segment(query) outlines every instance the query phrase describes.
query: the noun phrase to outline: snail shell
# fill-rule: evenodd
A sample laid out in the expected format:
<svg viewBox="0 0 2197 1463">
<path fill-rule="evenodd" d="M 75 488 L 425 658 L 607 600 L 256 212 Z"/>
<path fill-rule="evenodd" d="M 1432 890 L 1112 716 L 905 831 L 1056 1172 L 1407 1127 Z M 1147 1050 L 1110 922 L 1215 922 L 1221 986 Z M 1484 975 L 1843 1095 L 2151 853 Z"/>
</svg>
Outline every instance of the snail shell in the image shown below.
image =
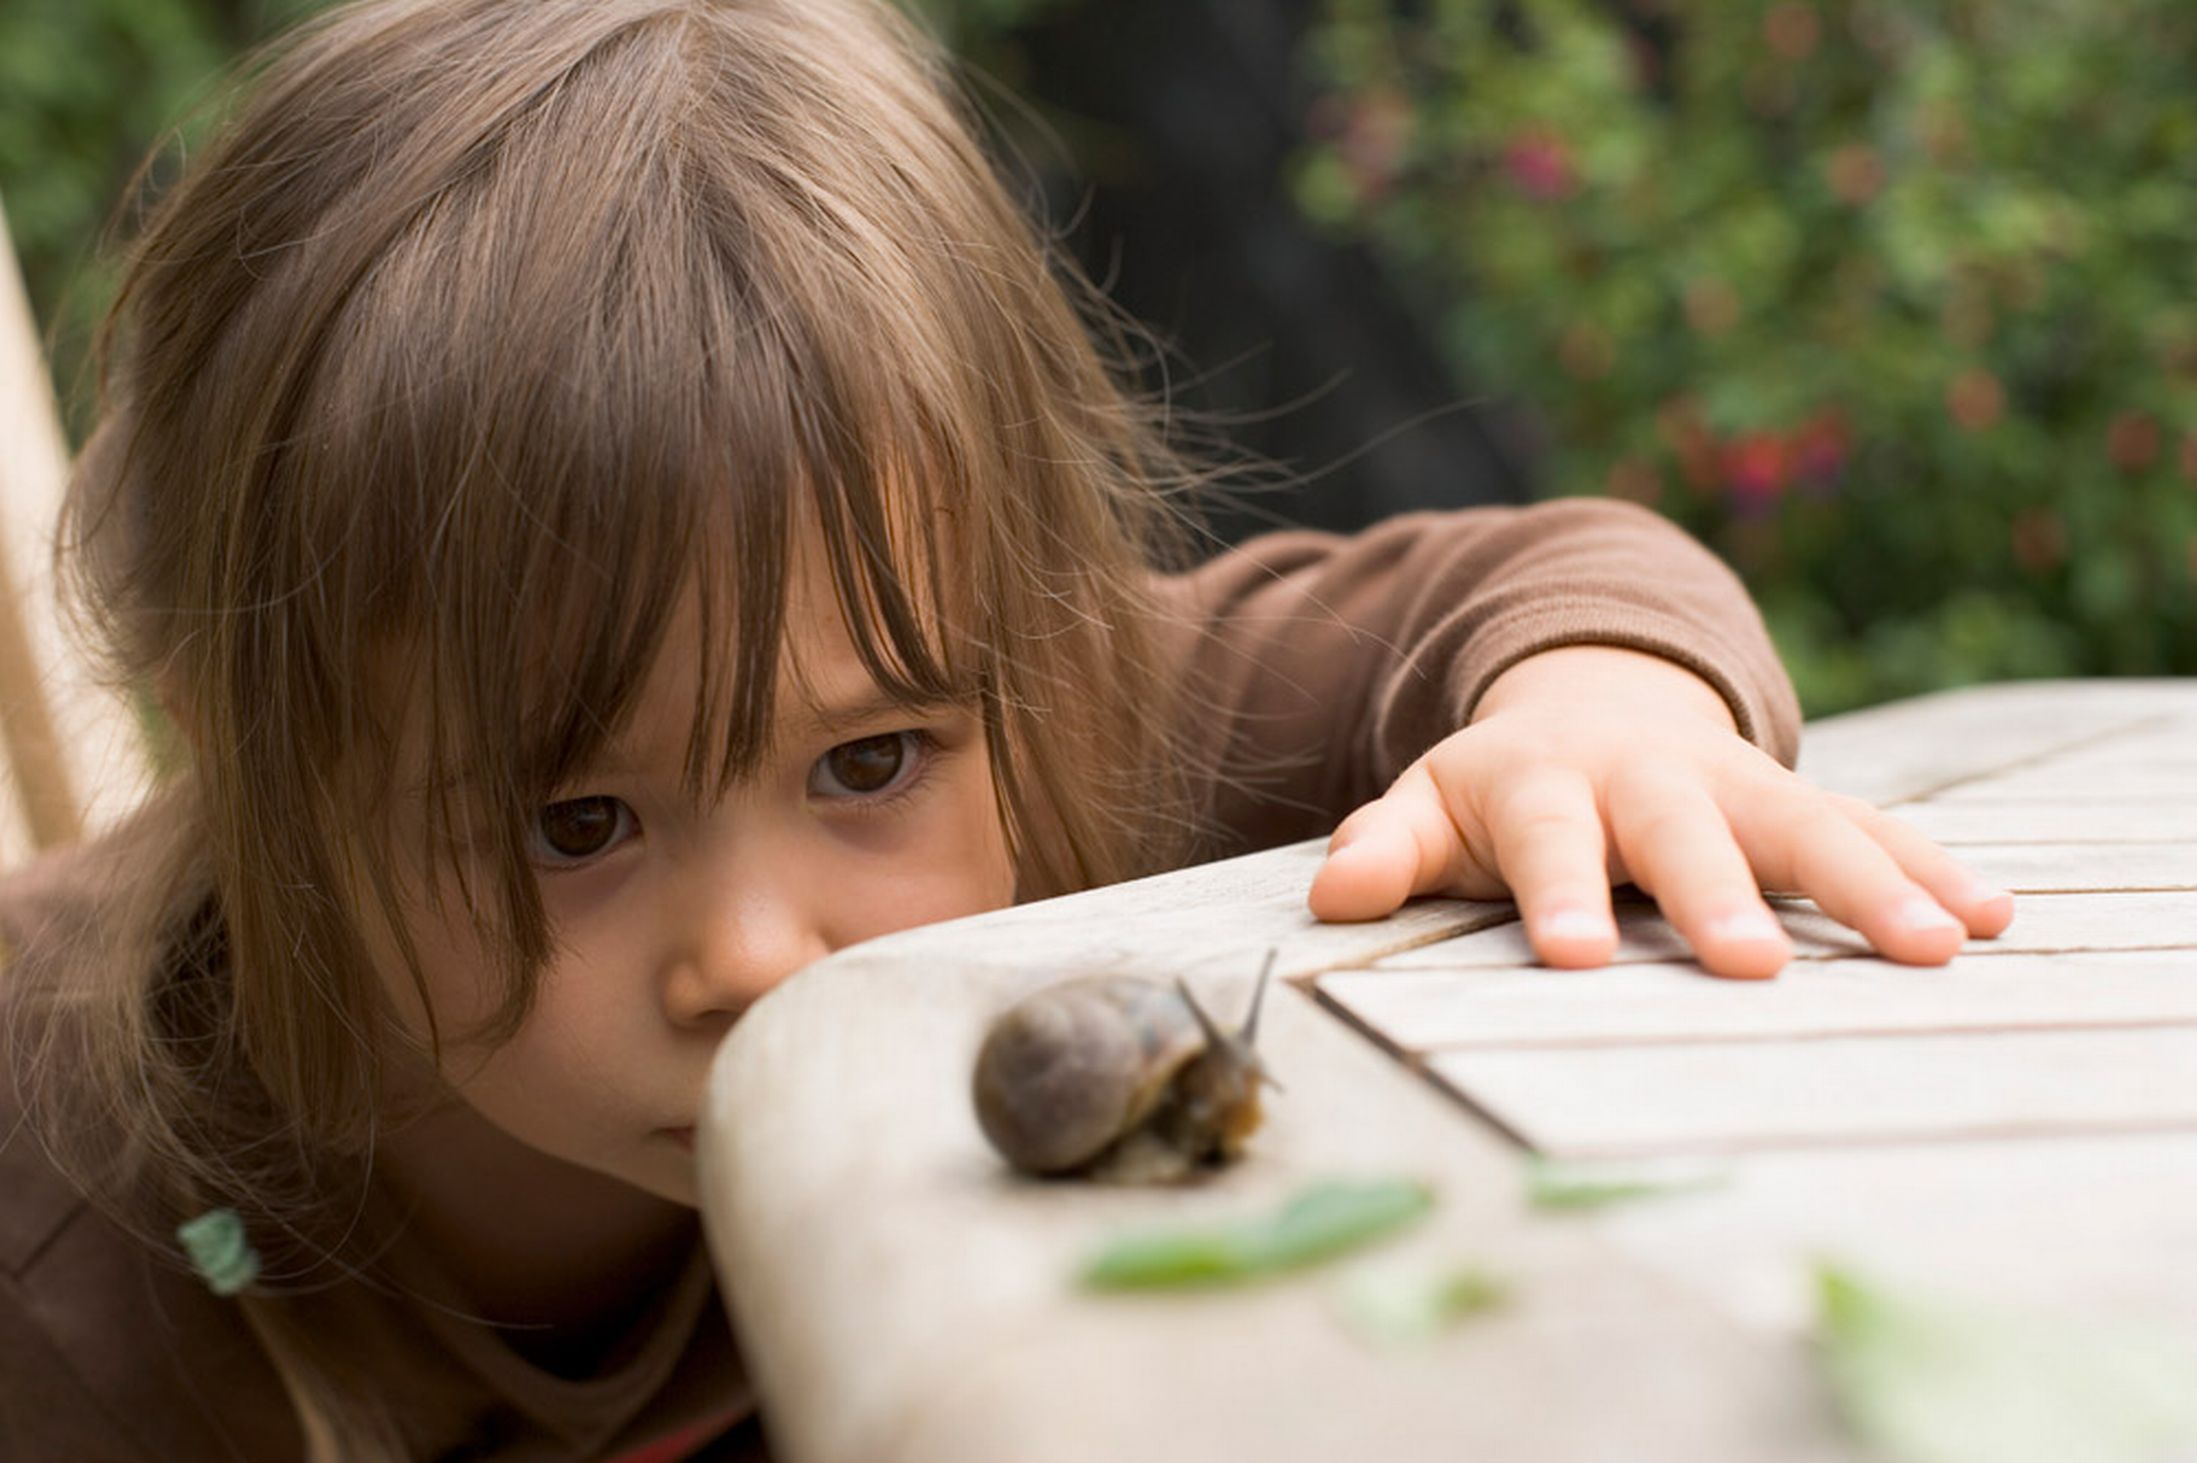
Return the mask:
<svg viewBox="0 0 2197 1463">
<path fill-rule="evenodd" d="M 1252 1046 L 1264 973 L 1243 1031 L 1232 1035 L 1216 1028 L 1186 989 L 1119 975 L 1074 979 L 1038 992 L 1000 1014 L 988 1033 L 976 1063 L 973 1095 L 979 1123 L 993 1147 L 1015 1167 L 1034 1174 L 1084 1173 L 1119 1181 L 1162 1181 L 1235 1157 L 1260 1120 L 1258 1085 L 1266 1077 Z"/>
</svg>

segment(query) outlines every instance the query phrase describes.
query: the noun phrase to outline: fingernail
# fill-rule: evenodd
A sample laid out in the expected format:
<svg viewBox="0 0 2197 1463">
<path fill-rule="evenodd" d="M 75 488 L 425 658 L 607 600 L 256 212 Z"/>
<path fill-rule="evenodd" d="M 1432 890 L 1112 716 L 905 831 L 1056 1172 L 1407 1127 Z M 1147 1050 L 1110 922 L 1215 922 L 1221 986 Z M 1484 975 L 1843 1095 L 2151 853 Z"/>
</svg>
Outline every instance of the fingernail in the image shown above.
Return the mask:
<svg viewBox="0 0 2197 1463">
<path fill-rule="evenodd" d="M 2011 901 L 2013 897 L 2009 891 L 1996 888 L 1979 880 L 1970 880 L 1962 892 L 1962 898 L 1969 903 L 1985 905 Z"/>
<path fill-rule="evenodd" d="M 1544 916 L 1536 925 L 1543 939 L 1591 939 L 1603 937 L 1610 931 L 1606 920 L 1586 910 L 1564 909 Z"/>
<path fill-rule="evenodd" d="M 1895 915 L 1896 922 L 1903 928 L 1919 932 L 1951 929 L 1960 931 L 1964 928 L 1956 919 L 1933 900 L 1918 896 L 1909 899 L 1900 905 Z"/>
<path fill-rule="evenodd" d="M 1717 941 L 1762 942 L 1784 939 L 1783 927 L 1773 918 L 1759 911 L 1745 911 L 1711 921 L 1708 927 L 1708 936 Z"/>
</svg>

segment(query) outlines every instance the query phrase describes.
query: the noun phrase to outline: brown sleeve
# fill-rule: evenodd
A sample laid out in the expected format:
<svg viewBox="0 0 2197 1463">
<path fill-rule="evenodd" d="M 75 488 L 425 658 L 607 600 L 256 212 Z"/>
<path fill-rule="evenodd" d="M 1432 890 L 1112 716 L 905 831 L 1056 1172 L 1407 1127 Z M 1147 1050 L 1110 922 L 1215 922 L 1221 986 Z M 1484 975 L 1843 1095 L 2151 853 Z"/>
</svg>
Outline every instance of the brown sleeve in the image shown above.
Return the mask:
<svg viewBox="0 0 2197 1463">
<path fill-rule="evenodd" d="M 166 1271 L 95 1214 L 79 1206 L 19 1272 L 0 1272 L 0 1459 L 159 1459 L 166 1463 L 245 1463 L 302 1456 L 288 1395 L 232 1305 L 218 1300 L 192 1280 Z"/>
<path fill-rule="evenodd" d="M 89 1203 L 49 1158 L 24 1109 L 26 1052 L 16 1042 L 32 1028 L 16 987 L 22 968 L 9 952 L 72 936 L 93 913 L 95 851 L 80 848 L 61 851 L 0 877 L 0 1217 L 0 1459 L 223 1463 L 302 1456 L 288 1396 L 237 1308 L 154 1255 Z"/>
<path fill-rule="evenodd" d="M 1686 533 L 1648 510 L 1610 499 L 1564 499 L 1534 506 L 1405 515 L 1354 537 L 1293 531 L 1257 539 L 1165 584 L 1162 592 L 1179 623 L 1184 731 L 1221 853 L 1317 835 L 1376 795 L 1433 742 L 1467 724 L 1480 695 L 1503 670 L 1530 655 L 1570 644 L 1606 644 L 1658 654 L 1692 670 L 1724 695 L 1742 734 L 1789 766 L 1797 753 L 1800 709 L 1759 615 L 1733 572 Z"/>
<path fill-rule="evenodd" d="M 0 1457 L 11 1459 L 97 1459 L 109 1463 L 152 1458 L 121 1432 L 110 1413 L 59 1355 L 42 1327 L 37 1324 L 11 1282 L 0 1279 Z"/>
</svg>

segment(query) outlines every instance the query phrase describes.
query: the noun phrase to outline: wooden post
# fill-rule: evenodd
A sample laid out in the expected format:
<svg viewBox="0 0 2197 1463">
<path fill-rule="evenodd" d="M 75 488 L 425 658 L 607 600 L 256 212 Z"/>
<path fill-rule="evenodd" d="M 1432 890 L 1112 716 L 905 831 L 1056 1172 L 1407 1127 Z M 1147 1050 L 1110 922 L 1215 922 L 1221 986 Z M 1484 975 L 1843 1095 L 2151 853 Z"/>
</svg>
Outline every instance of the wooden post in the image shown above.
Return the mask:
<svg viewBox="0 0 2197 1463">
<path fill-rule="evenodd" d="M 35 324 L 0 210 L 0 742 L 13 806 L 0 822 L 0 865 L 16 862 L 33 850 L 71 841 L 111 820 L 142 792 L 145 769 L 143 741 L 127 705 L 97 681 L 62 633 L 54 590 L 53 545 L 67 471 L 67 449 Z"/>
</svg>

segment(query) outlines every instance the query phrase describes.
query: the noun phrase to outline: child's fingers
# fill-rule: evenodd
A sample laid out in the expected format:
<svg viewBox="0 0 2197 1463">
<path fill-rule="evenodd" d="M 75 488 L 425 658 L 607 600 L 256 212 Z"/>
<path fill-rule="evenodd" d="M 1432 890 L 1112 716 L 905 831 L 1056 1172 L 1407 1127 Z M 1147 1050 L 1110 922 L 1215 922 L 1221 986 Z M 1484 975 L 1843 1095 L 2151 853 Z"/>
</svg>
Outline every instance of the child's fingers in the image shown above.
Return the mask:
<svg viewBox="0 0 2197 1463">
<path fill-rule="evenodd" d="M 1590 783 L 1575 773 L 1530 776 L 1491 804 L 1488 829 L 1496 862 L 1518 905 L 1528 935 L 1539 958 L 1553 967 L 1580 968 L 1604 965 L 1615 951 L 1617 936 L 1612 914 L 1607 853 L 1600 812 Z"/>
<path fill-rule="evenodd" d="M 1832 800 L 1870 837 L 1887 850 L 1907 874 L 1964 924 L 1971 937 L 1991 938 L 2003 933 L 2014 917 L 2014 898 L 2010 892 L 1992 887 L 1919 830 L 1898 817 L 1857 799 L 1836 798 Z"/>
<path fill-rule="evenodd" d="M 1761 897 L 1756 878 L 1723 812 L 1698 782 L 1684 777 L 1635 776 L 1610 789 L 1610 826 L 1617 849 L 1635 882 L 1653 894 L 1663 914 L 1693 948 L 1704 968 L 1717 975 L 1739 978 L 1764 978 L 1775 974 L 1791 956 L 1790 940 Z"/>
<path fill-rule="evenodd" d="M 1424 766 L 1414 766 L 1382 797 L 1357 809 L 1339 826 L 1330 841 L 1327 859 L 1316 874 L 1306 900 L 1313 915 L 1332 922 L 1385 918 L 1413 895 L 1443 889 L 1462 857 L 1461 841 Z"/>
<path fill-rule="evenodd" d="M 1738 799 L 1733 813 L 1743 841 L 1764 884 L 1804 892 L 1832 917 L 1860 931 L 1883 955 L 1908 964 L 1943 964 L 1957 953 L 1968 931 L 1925 887 L 1909 877 L 1896 859 L 1826 795 L 1798 781 L 1779 794 Z"/>
<path fill-rule="evenodd" d="M 1394 911 L 1409 897 L 1418 859 L 1408 833 L 1384 818 L 1365 821 L 1350 842 L 1331 845 L 1330 852 L 1313 879 L 1306 901 L 1315 918 L 1328 921 L 1376 920 Z"/>
</svg>

